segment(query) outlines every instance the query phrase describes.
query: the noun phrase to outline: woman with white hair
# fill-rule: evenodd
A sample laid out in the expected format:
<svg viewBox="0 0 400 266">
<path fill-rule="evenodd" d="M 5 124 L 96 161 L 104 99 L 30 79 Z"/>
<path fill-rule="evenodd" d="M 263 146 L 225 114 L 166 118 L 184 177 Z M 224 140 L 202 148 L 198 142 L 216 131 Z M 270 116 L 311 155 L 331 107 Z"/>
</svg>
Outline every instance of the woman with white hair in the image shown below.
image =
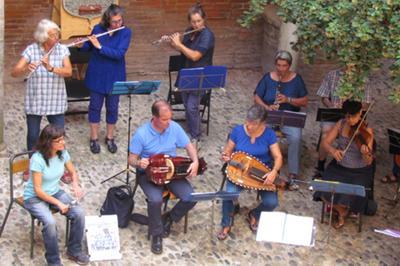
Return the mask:
<svg viewBox="0 0 400 266">
<path fill-rule="evenodd" d="M 46 116 L 49 122 L 64 128 L 64 114 L 67 108 L 67 97 L 64 77 L 68 77 L 72 75 L 72 67 L 69 58 L 70 53 L 67 47 L 59 44 L 60 28 L 53 22 L 47 19 L 43 19 L 38 24 L 34 34 L 35 42 L 31 44 L 22 52 L 22 56 L 11 72 L 11 76 L 15 77 L 26 76 L 31 73 L 26 83 L 25 104 L 25 109 L 27 125 L 27 149 L 30 150 L 34 147 L 39 136 L 42 116 Z"/>
</svg>

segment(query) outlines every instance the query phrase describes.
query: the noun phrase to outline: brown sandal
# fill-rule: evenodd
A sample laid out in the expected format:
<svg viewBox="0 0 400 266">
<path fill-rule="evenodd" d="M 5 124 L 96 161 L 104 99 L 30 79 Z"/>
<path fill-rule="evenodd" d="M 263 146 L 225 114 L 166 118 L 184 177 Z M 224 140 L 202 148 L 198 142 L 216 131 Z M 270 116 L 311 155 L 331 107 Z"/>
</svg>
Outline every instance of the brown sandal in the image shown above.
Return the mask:
<svg viewBox="0 0 400 266">
<path fill-rule="evenodd" d="M 344 213 L 342 214 L 338 213 L 338 221 L 332 226 L 336 229 L 339 229 L 343 227 L 345 224 L 345 219 L 349 214 L 349 209 L 346 209 Z"/>
<path fill-rule="evenodd" d="M 231 230 L 231 226 L 227 226 L 229 227 L 223 227 L 219 233 L 217 235 L 218 240 L 223 241 L 221 240 L 225 240 L 228 236 Z"/>
<path fill-rule="evenodd" d="M 339 229 L 343 227 L 345 223 L 345 216 L 340 216 L 339 214 L 338 219 L 338 221 L 332 226 L 336 229 Z"/>
<path fill-rule="evenodd" d="M 258 223 L 256 219 L 251 213 L 252 212 L 249 212 L 246 219 L 248 223 L 250 230 L 254 233 L 256 233 L 258 228 Z"/>
<path fill-rule="evenodd" d="M 379 180 L 383 183 L 393 183 L 397 182 L 397 178 L 395 176 L 391 175 L 387 174 L 389 175 L 386 175 Z"/>
</svg>

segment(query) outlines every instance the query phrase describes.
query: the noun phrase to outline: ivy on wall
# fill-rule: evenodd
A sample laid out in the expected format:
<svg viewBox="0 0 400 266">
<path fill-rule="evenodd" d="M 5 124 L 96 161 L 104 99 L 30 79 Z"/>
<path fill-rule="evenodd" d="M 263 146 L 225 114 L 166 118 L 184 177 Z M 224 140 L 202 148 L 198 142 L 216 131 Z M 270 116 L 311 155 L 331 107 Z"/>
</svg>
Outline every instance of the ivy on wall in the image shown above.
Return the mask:
<svg viewBox="0 0 400 266">
<path fill-rule="evenodd" d="M 318 50 L 322 50 L 328 59 L 334 59 L 344 66 L 345 73 L 337 94 L 343 98 L 351 98 L 360 99 L 363 94 L 363 89 L 369 73 L 381 67 L 382 58 L 391 59 L 390 72 L 395 84 L 389 98 L 396 103 L 400 103 L 400 0 L 276 0 L 251 0 L 249 8 L 238 21 L 244 27 L 248 27 L 263 14 L 265 6 L 272 3 L 279 7 L 278 14 L 284 21 L 296 24 L 298 40 L 292 47 L 301 53 L 307 63 L 312 63 Z"/>
</svg>

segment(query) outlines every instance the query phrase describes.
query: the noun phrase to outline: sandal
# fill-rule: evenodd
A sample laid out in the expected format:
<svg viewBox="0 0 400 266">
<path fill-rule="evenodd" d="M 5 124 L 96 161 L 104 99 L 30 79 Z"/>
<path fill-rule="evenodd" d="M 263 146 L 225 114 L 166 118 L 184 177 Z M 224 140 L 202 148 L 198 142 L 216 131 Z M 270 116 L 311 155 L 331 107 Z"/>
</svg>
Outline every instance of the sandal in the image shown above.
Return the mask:
<svg viewBox="0 0 400 266">
<path fill-rule="evenodd" d="M 248 223 L 250 230 L 254 233 L 256 233 L 258 228 L 258 223 L 256 219 L 251 213 L 252 212 L 249 212 L 246 219 Z"/>
<path fill-rule="evenodd" d="M 90 143 L 90 150 L 93 154 L 97 154 L 100 153 L 100 146 L 98 142 L 98 139 L 92 140 L 91 138 Z"/>
<path fill-rule="evenodd" d="M 338 221 L 334 224 L 333 223 L 333 227 L 336 229 L 339 229 L 343 227 L 345 223 L 345 216 L 343 216 L 339 215 L 338 217 Z"/>
<path fill-rule="evenodd" d="M 228 236 L 231 230 L 231 226 L 227 226 L 229 227 L 223 227 L 219 233 L 217 235 L 218 240 L 223 241 L 221 240 L 225 240 Z"/>
<path fill-rule="evenodd" d="M 379 180 L 383 183 L 393 183 L 397 182 L 397 178 L 395 176 L 391 175 L 387 174 L 389 175 L 386 175 Z"/>
<path fill-rule="evenodd" d="M 115 142 L 113 138 L 109 139 L 110 138 L 105 138 L 105 143 L 107 146 L 109 152 L 112 153 L 116 153 L 117 151 L 117 144 L 116 146 Z"/>
<path fill-rule="evenodd" d="M 349 214 L 349 210 L 347 208 L 343 214 L 338 213 L 338 220 L 334 225 L 333 223 L 333 227 L 336 229 L 339 229 L 343 227 L 345 224 L 345 219 L 348 215 Z"/>
</svg>

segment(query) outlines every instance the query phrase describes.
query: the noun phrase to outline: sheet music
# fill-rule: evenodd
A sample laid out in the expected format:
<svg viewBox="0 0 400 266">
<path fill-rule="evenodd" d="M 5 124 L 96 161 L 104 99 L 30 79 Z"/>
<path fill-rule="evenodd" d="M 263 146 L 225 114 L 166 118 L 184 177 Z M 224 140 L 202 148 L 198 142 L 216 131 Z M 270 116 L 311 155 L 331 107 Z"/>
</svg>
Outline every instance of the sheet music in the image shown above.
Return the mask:
<svg viewBox="0 0 400 266">
<path fill-rule="evenodd" d="M 264 241 L 281 243 L 288 244 L 307 246 L 313 246 L 313 241 L 314 219 L 310 217 L 297 216 L 280 212 L 262 212 L 261 215 L 256 238 L 257 241 Z"/>
<path fill-rule="evenodd" d="M 118 224 L 117 215 L 104 215 L 100 216 L 86 216 L 85 219 L 86 236 L 87 238 L 88 252 L 90 256 L 90 261 L 103 260 L 117 260 L 122 258 L 122 254 L 120 252 L 120 244 Z"/>
</svg>

